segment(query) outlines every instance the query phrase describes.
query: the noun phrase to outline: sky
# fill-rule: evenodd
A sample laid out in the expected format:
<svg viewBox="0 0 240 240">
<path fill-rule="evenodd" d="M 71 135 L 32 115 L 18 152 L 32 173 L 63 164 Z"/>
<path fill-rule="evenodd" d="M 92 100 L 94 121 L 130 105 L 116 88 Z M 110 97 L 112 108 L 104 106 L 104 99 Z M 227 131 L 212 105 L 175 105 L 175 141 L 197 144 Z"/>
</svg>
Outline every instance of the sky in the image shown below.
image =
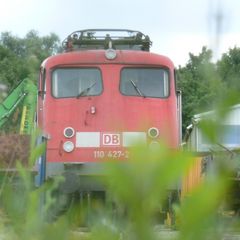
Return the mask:
<svg viewBox="0 0 240 240">
<path fill-rule="evenodd" d="M 143 0 L 58 0 L 0 0 L 1 5 L 0 22 L 0 32 L 10 31 L 14 36 L 23 37 L 32 29 L 36 30 L 41 37 L 51 33 L 55 33 L 63 40 L 71 33 L 77 30 L 93 28 L 118 28 L 138 30 L 149 36 L 153 43 L 151 51 L 160 54 L 166 55 L 174 62 L 175 66 L 183 66 L 189 61 L 189 53 L 196 55 L 200 53 L 203 46 L 212 49 L 214 54 L 213 59 L 215 61 L 220 58 L 222 54 L 235 46 L 240 47 L 240 0 Z"/>
</svg>

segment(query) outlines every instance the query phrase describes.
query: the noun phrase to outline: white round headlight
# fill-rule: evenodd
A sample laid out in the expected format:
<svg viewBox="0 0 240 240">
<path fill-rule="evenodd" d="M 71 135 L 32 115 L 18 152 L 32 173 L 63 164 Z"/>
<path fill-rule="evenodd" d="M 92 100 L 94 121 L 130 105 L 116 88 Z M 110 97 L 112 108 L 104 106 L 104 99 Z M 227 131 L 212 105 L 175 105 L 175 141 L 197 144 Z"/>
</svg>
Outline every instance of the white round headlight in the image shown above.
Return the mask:
<svg viewBox="0 0 240 240">
<path fill-rule="evenodd" d="M 63 147 L 64 151 L 67 152 L 72 152 L 74 150 L 74 146 L 73 142 L 69 141 L 65 141 L 67 142 L 64 142 Z"/>
<path fill-rule="evenodd" d="M 71 127 L 66 127 L 63 132 L 63 133 L 66 138 L 70 138 L 74 136 L 75 132 L 73 128 Z"/>
<path fill-rule="evenodd" d="M 110 48 L 111 49 L 107 49 L 105 52 L 105 56 L 108 60 L 112 60 L 116 58 L 117 54 L 115 50 Z"/>
</svg>

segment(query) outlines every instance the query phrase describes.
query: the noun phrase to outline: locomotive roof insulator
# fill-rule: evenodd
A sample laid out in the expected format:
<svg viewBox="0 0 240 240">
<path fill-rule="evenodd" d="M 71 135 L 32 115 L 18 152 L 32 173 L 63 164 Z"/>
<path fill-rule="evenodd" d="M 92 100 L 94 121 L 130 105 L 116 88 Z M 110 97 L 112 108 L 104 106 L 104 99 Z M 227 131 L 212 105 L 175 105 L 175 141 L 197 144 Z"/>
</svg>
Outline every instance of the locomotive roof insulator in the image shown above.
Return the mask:
<svg viewBox="0 0 240 240">
<path fill-rule="evenodd" d="M 111 49 L 112 49 L 112 43 L 111 39 L 108 43 L 108 48 Z"/>
<path fill-rule="evenodd" d="M 128 50 L 132 50 L 149 51 L 152 43 L 149 37 L 138 31 L 131 30 L 125 29 L 88 29 L 76 31 L 71 34 L 64 40 L 62 44 L 65 51 L 85 50 L 92 49 L 108 49 L 110 43 L 112 44 L 111 49 Z"/>
</svg>

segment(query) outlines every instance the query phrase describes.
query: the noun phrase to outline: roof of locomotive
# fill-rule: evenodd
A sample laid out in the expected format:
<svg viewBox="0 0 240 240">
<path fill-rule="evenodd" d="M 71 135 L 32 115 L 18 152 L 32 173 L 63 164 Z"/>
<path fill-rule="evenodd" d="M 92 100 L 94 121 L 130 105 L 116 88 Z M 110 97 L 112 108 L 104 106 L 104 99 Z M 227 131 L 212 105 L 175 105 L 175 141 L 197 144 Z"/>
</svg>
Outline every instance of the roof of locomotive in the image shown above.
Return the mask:
<svg viewBox="0 0 240 240">
<path fill-rule="evenodd" d="M 43 66 L 46 64 L 50 68 L 60 65 L 99 64 L 129 64 L 136 65 L 134 64 L 142 65 L 160 65 L 172 68 L 173 64 L 170 59 L 164 56 L 148 52 L 152 43 L 149 37 L 138 31 L 123 29 L 87 29 L 85 30 L 76 31 L 70 34 L 63 42 L 63 47 L 65 52 L 48 58 L 43 62 Z M 109 51 L 112 55 L 113 54 L 111 58 L 108 58 L 106 53 Z"/>
<path fill-rule="evenodd" d="M 142 32 L 133 30 L 123 29 L 87 29 L 83 30 L 79 30 L 74 32 L 67 36 L 67 38 L 63 41 L 62 46 L 65 51 L 83 50 L 90 49 L 106 49 L 110 48 L 119 49 L 132 49 L 145 51 L 149 51 L 152 44 L 151 40 L 150 40 L 149 36 L 143 34 Z"/>
<path fill-rule="evenodd" d="M 138 65 L 150 65 L 165 66 L 171 68 L 175 67 L 172 62 L 168 57 L 150 52 L 133 50 L 116 50 L 116 57 L 113 59 L 107 59 L 105 55 L 107 50 L 83 50 L 77 51 L 67 52 L 55 55 L 48 58 L 44 61 L 42 65 L 51 68 L 61 65 L 77 65 L 82 64 L 82 65 L 86 64 L 87 65 L 92 64 L 90 65 L 97 64 L 95 65 L 102 64 L 115 64 Z"/>
</svg>

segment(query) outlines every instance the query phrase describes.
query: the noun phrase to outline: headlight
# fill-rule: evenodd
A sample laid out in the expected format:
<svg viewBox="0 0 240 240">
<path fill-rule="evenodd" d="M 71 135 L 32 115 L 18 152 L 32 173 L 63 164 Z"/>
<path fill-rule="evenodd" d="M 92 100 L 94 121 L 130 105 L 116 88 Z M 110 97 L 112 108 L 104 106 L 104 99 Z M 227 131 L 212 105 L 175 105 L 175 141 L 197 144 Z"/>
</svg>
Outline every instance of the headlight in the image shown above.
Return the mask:
<svg viewBox="0 0 240 240">
<path fill-rule="evenodd" d="M 148 132 L 148 136 L 152 138 L 157 138 L 159 135 L 159 130 L 157 128 L 153 127 L 151 128 L 149 128 Z"/>
<path fill-rule="evenodd" d="M 105 52 L 105 56 L 108 60 L 112 60 L 116 58 L 117 54 L 115 50 L 110 48 L 111 49 L 107 49 Z"/>
<path fill-rule="evenodd" d="M 63 132 L 63 133 L 66 138 L 70 138 L 74 136 L 75 132 L 73 128 L 71 127 L 66 127 Z"/>
<path fill-rule="evenodd" d="M 68 152 L 72 152 L 74 150 L 74 146 L 73 142 L 69 141 L 65 141 L 67 142 L 64 142 L 63 147 L 64 151 L 70 153 Z"/>
<path fill-rule="evenodd" d="M 157 150 L 160 146 L 159 142 L 155 141 L 152 141 L 152 143 L 151 141 L 149 145 L 150 149 Z"/>
</svg>

